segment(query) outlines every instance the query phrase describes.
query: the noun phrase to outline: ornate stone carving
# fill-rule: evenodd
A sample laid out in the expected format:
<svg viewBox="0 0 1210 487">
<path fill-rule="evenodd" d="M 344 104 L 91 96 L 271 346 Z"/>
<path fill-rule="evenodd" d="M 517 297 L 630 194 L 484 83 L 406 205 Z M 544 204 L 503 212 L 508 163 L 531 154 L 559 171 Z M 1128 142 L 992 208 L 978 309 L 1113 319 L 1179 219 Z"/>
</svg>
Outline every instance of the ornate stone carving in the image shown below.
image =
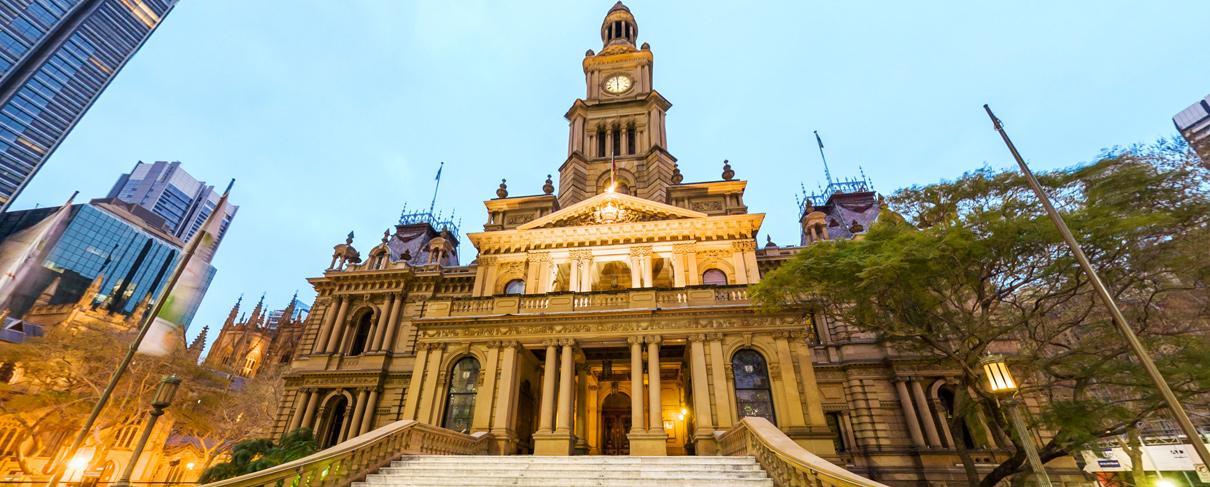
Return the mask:
<svg viewBox="0 0 1210 487">
<path fill-rule="evenodd" d="M 652 248 L 649 246 L 637 246 L 629 248 L 629 255 L 632 257 L 645 257 L 650 256 L 652 252 Z"/>
<path fill-rule="evenodd" d="M 706 334 L 702 334 L 691 334 L 687 337 L 690 342 L 704 342 L 706 339 Z"/>
<path fill-rule="evenodd" d="M 742 240 L 732 242 L 732 248 L 736 250 L 741 252 L 746 251 L 755 250 L 756 246 L 756 242 L 753 240 Z"/>
</svg>

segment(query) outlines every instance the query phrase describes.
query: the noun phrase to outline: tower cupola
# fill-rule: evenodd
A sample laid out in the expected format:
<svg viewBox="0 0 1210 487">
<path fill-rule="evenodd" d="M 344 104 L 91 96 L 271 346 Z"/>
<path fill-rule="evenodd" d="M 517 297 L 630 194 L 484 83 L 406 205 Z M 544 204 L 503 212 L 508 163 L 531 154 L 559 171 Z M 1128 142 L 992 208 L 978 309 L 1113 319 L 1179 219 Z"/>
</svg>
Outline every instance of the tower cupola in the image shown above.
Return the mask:
<svg viewBox="0 0 1210 487">
<path fill-rule="evenodd" d="M 601 36 L 605 48 L 617 45 L 635 47 L 635 43 L 638 33 L 637 23 L 630 11 L 620 0 L 611 9 L 606 16 L 601 27 Z"/>
</svg>

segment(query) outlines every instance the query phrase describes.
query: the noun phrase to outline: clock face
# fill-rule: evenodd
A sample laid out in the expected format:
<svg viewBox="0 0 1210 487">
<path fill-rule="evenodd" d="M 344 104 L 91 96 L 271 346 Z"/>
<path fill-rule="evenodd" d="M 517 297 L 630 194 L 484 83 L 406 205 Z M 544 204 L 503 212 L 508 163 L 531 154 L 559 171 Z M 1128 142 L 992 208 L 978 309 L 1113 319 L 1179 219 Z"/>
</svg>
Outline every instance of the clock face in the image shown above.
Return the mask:
<svg viewBox="0 0 1210 487">
<path fill-rule="evenodd" d="M 628 91 L 632 85 L 632 82 L 630 78 L 624 75 L 616 75 L 609 78 L 605 83 L 604 87 L 606 91 L 612 94 L 618 94 Z"/>
</svg>

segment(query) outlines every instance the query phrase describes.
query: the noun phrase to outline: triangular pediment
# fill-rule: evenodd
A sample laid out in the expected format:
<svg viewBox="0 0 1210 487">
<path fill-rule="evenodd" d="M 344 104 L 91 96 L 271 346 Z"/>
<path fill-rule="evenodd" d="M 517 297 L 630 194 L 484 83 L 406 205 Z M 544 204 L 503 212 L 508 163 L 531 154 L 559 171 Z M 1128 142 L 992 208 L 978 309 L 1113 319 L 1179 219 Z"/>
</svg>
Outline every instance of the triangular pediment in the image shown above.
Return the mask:
<svg viewBox="0 0 1210 487">
<path fill-rule="evenodd" d="M 517 227 L 517 230 L 564 227 L 600 225 L 699 218 L 706 218 L 707 214 L 633 196 L 616 193 L 603 193 Z"/>
</svg>

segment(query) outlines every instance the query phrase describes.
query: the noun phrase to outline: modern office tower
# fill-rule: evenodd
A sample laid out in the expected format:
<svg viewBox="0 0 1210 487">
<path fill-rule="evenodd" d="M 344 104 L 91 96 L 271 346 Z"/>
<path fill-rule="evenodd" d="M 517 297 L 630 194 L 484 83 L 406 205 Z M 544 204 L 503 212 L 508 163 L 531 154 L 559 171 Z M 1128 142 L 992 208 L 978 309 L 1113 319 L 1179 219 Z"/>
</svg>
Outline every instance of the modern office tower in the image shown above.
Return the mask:
<svg viewBox="0 0 1210 487">
<path fill-rule="evenodd" d="M 184 241 L 163 231 L 161 218 L 141 207 L 113 199 L 97 199 L 87 203 L 73 205 L 62 228 L 46 236 L 43 247 L 45 251 L 36 261 L 40 266 L 32 272 L 23 273 L 22 282 L 16 284 L 17 291 L 5 306 L 13 317 L 48 313 L 46 309 L 88 301 L 84 305 L 93 310 L 104 310 L 115 315 L 131 316 L 147 298 L 159 298 L 173 267 L 179 258 Z M 0 216 L 0 243 L 36 225 L 57 212 L 58 207 L 7 212 Z M 201 289 L 206 289 L 215 273 L 214 266 L 208 266 Z M 200 303 L 191 303 L 184 324 L 189 322 Z M 37 323 L 50 326 L 55 323 Z"/>
<path fill-rule="evenodd" d="M 1177 129 L 1206 164 L 1210 164 L 1210 95 L 1203 99 L 1183 110 L 1173 117 L 1173 121 Z"/>
<path fill-rule="evenodd" d="M 176 4 L 177 0 L 0 0 L 0 211 L 7 210 L 11 203 L 113 78 L 140 47 Z"/>
<path fill-rule="evenodd" d="M 130 173 L 122 175 L 111 190 L 106 198 L 116 199 L 142 207 L 163 218 L 165 231 L 187 242 L 200 227 L 216 206 L 221 195 L 211 186 L 194 178 L 180 166 L 180 161 L 160 161 L 150 164 L 139 161 Z M 239 207 L 228 203 L 215 244 L 215 249 L 221 241 L 228 226 Z M 203 252 L 204 259 L 211 259 L 213 248 L 210 252 Z"/>
</svg>

